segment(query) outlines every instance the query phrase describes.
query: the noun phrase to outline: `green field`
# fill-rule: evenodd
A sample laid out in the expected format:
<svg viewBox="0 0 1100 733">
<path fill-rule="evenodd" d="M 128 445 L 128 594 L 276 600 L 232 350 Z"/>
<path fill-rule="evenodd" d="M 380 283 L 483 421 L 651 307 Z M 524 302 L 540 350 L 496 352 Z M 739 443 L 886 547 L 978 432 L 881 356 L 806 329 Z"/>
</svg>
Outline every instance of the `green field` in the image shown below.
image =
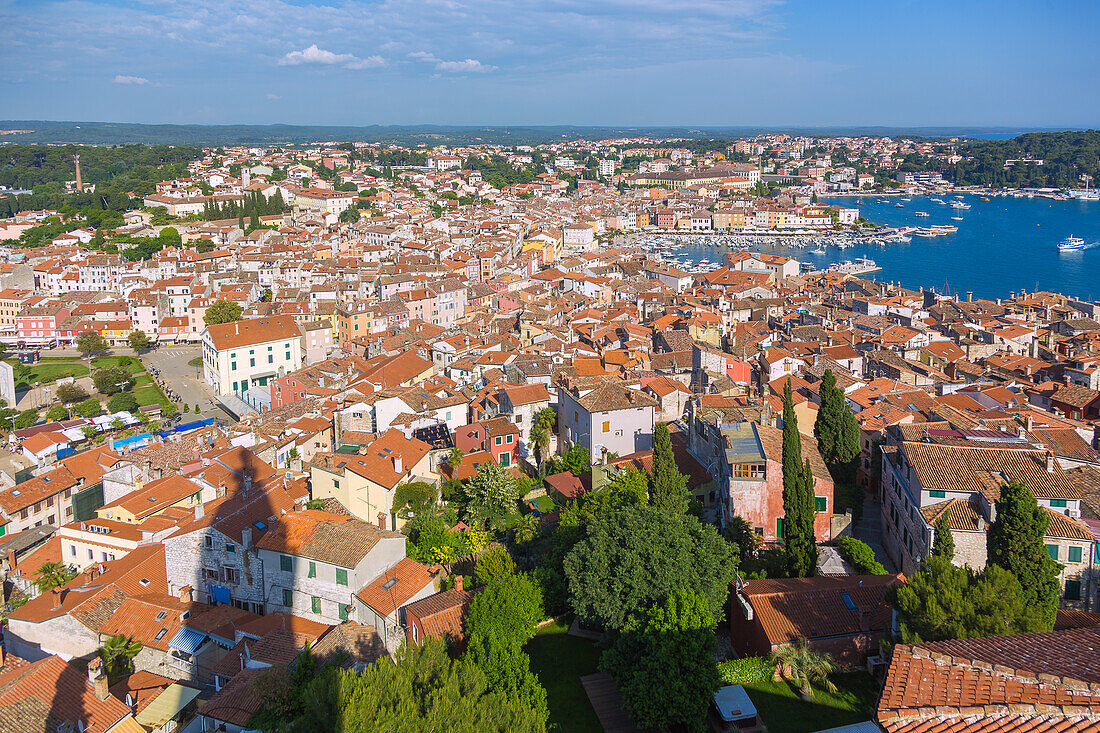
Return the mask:
<svg viewBox="0 0 1100 733">
<path fill-rule="evenodd" d="M 550 726 L 557 724 L 563 733 L 586 732 L 600 733 L 602 728 L 580 681 L 580 677 L 597 672 L 600 652 L 593 641 L 567 635 L 568 625 L 553 623 L 542 628 L 525 646 L 531 660 L 531 668 L 539 677 L 548 694 Z"/>
<path fill-rule="evenodd" d="M 17 359 L 5 359 L 16 368 L 16 391 L 24 391 L 31 388 L 36 382 L 42 385 L 51 384 L 59 379 L 70 377 L 81 377 L 89 374 L 89 368 L 85 365 L 73 360 L 40 362 L 29 365 L 20 365 Z M 20 366 L 27 370 L 25 376 L 20 376 Z"/>
<path fill-rule="evenodd" d="M 143 373 L 135 377 L 135 385 L 132 391 L 140 407 L 158 403 L 164 408 L 172 404 L 171 402 L 148 374 Z"/>
<path fill-rule="evenodd" d="M 801 699 L 797 691 L 789 683 L 771 681 L 745 686 L 763 722 L 770 731 L 783 731 L 787 733 L 812 733 L 819 730 L 851 724 L 872 719 L 880 690 L 880 684 L 865 672 L 834 674 L 830 678 L 838 689 L 835 694 L 814 687 L 814 699 L 808 702 Z"/>
</svg>

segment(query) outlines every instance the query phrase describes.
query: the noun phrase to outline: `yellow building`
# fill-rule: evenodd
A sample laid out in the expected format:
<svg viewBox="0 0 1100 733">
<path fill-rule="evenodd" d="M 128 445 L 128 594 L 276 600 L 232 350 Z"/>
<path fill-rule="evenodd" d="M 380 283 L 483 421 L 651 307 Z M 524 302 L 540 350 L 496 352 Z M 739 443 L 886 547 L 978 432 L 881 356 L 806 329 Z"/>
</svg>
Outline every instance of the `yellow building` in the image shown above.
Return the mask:
<svg viewBox="0 0 1100 733">
<path fill-rule="evenodd" d="M 392 511 L 396 486 L 416 481 L 436 482 L 440 476 L 431 469 L 431 445 L 414 438 L 407 438 L 398 429 L 391 429 L 367 446 L 362 454 L 328 453 L 316 454 L 310 464 L 312 499 L 335 498 L 357 518 L 382 525 L 387 529 L 398 530 L 406 523 Z"/>
</svg>

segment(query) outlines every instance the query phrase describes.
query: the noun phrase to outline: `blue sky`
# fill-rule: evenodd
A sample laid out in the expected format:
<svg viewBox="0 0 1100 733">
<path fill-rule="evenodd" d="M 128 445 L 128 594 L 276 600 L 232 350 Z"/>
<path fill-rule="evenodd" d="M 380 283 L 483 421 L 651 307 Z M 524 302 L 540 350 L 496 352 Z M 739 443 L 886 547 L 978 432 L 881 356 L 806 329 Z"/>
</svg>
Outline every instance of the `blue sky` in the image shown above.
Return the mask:
<svg viewBox="0 0 1100 733">
<path fill-rule="evenodd" d="M 978 125 L 1079 128 L 1100 126 L 1100 76 L 1094 54 L 1100 3 L 1047 1 L 773 0 L 257 0 L 0 0 L 0 118 L 200 123 L 389 124 L 828 125 Z"/>
</svg>

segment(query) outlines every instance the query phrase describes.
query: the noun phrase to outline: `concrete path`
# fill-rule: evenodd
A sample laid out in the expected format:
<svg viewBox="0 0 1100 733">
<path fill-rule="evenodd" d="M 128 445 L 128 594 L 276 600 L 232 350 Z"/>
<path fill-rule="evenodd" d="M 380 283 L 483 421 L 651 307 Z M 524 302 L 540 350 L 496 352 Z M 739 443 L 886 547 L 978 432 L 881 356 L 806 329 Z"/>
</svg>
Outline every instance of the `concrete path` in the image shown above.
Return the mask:
<svg viewBox="0 0 1100 733">
<path fill-rule="evenodd" d="M 610 676 L 604 673 L 598 673 L 581 677 L 580 680 L 605 733 L 639 733 L 637 729 L 623 708 L 623 700 L 620 692 Z"/>
<path fill-rule="evenodd" d="M 877 559 L 889 572 L 895 572 L 893 565 L 885 551 L 882 544 L 881 511 L 877 496 L 869 494 L 865 496 L 862 515 L 859 522 L 854 526 L 852 534 L 857 539 L 861 540 L 873 549 Z"/>
</svg>

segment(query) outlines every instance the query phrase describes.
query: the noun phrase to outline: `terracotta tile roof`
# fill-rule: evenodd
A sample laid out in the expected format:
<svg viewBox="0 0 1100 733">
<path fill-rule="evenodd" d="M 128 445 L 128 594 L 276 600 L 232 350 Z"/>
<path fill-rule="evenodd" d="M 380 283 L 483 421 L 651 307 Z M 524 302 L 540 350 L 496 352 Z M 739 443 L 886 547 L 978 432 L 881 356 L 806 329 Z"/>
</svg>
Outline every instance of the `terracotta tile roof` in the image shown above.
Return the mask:
<svg viewBox="0 0 1100 733">
<path fill-rule="evenodd" d="M 137 671 L 109 688 L 110 693 L 115 697 L 124 701 L 128 693 L 134 702 L 133 713 L 137 715 L 156 699 L 163 692 L 170 686 L 174 684 L 188 684 L 145 671 Z"/>
<path fill-rule="evenodd" d="M 198 712 L 203 716 L 244 728 L 246 728 L 249 720 L 261 707 L 263 700 L 259 693 L 254 690 L 253 684 L 257 677 L 264 673 L 265 669 L 245 669 L 240 671 L 205 703 L 200 705 Z"/>
<path fill-rule="evenodd" d="M 896 646 L 876 714 L 877 720 L 888 733 L 915 733 L 949 731 L 1100 731 L 1100 631 L 1094 627 L 1061 631 Z"/>
<path fill-rule="evenodd" d="M 277 629 L 270 632 L 260 639 L 245 638 L 240 641 L 210 669 L 212 674 L 226 678 L 234 677 L 244 670 L 249 660 L 265 663 L 274 666 L 289 666 L 307 643 L 311 644 L 317 640 L 315 636 Z"/>
<path fill-rule="evenodd" d="M 26 733 L 30 731 L 55 732 L 62 721 L 83 721 L 84 729 L 98 733 L 109 730 L 131 715 L 130 709 L 121 701 L 111 695 L 102 701 L 97 697 L 86 673 L 53 655 L 28 666 L 0 670 L 0 730 L 4 733 Z M 133 728 L 126 726 L 119 729 L 127 732 L 142 729 L 133 721 Z"/>
<path fill-rule="evenodd" d="M 401 533 L 381 529 L 375 524 L 342 516 L 328 514 L 318 510 L 306 510 L 284 515 L 276 526 L 268 531 L 255 545 L 259 549 L 294 555 L 324 562 L 345 568 L 355 568 L 382 538 L 405 538 Z"/>
<path fill-rule="evenodd" d="M 75 489 L 78 484 L 77 478 L 67 467 L 59 466 L 52 470 L 30 479 L 0 493 L 0 509 L 10 516 L 31 505 L 70 488 Z"/>
<path fill-rule="evenodd" d="M 414 596 L 433 584 L 433 577 L 425 566 L 410 558 L 406 557 L 363 588 L 356 596 L 363 602 L 382 616 L 386 617 L 405 604 Z"/>
<path fill-rule="evenodd" d="M 163 544 L 141 546 L 118 560 L 98 564 L 86 570 L 56 592 L 42 593 L 11 613 L 9 618 L 34 623 L 40 623 L 67 613 L 95 632 L 108 621 L 128 595 L 140 595 L 148 593 L 167 593 L 167 583 Z M 98 567 L 103 567 L 104 573 L 98 573 Z"/>
<path fill-rule="evenodd" d="M 1046 471 L 1046 452 L 1038 449 L 1008 449 L 947 445 L 918 442 L 904 442 L 903 446 L 907 463 L 911 464 L 922 488 L 930 490 L 942 490 L 980 492 L 989 488 L 988 482 L 978 476 L 982 473 L 995 475 L 1000 485 L 1016 480 L 1021 481 L 1039 498 L 1080 499 L 1080 493 L 1056 461 L 1051 472 Z"/>
<path fill-rule="evenodd" d="M 475 592 L 476 591 L 452 589 L 428 597 L 406 606 L 406 612 L 419 618 L 425 634 L 432 637 L 447 638 L 457 641 L 464 639 L 463 619 Z"/>
<path fill-rule="evenodd" d="M 174 596 L 151 594 L 124 599 L 111 616 L 98 629 L 99 633 L 111 635 L 121 634 L 130 637 L 146 646 L 163 651 L 169 651 L 169 642 L 183 624 L 182 616 L 186 613 L 200 613 L 208 609 L 207 605 L 181 601 Z"/>
<path fill-rule="evenodd" d="M 207 326 L 206 331 L 214 346 L 219 351 L 284 340 L 301 338 L 301 332 L 291 316 L 282 315 L 265 318 L 248 319 L 235 322 Z"/>
<path fill-rule="evenodd" d="M 884 598 L 887 588 L 905 581 L 901 574 L 827 577 L 749 580 L 745 582 L 740 592 L 746 597 L 770 642 L 774 644 L 789 643 L 801 637 L 809 639 L 856 634 L 867 628 L 880 629 L 887 627 L 891 622 L 892 610 Z M 850 599 L 857 610 L 851 610 L 845 600 L 844 595 Z"/>
<path fill-rule="evenodd" d="M 400 430 L 392 428 L 368 446 L 363 454 L 337 454 L 319 453 L 315 455 L 311 463 L 327 471 L 340 474 L 346 470 L 361 476 L 389 489 L 394 488 L 400 481 L 431 449 L 430 445 L 415 438 L 406 438 Z M 394 458 L 401 458 L 401 473 L 395 470 Z"/>
<path fill-rule="evenodd" d="M 312 646 L 312 654 L 324 662 L 333 662 L 342 654 L 347 654 L 349 658 L 345 666 L 353 666 L 357 664 L 369 664 L 379 659 L 387 653 L 385 647 L 374 626 L 348 621 L 333 627 Z"/>
<path fill-rule="evenodd" d="M 657 407 L 657 401 L 646 393 L 630 388 L 625 383 L 603 383 L 577 399 L 578 404 L 590 413 L 630 409 L 645 407 Z"/>
</svg>

